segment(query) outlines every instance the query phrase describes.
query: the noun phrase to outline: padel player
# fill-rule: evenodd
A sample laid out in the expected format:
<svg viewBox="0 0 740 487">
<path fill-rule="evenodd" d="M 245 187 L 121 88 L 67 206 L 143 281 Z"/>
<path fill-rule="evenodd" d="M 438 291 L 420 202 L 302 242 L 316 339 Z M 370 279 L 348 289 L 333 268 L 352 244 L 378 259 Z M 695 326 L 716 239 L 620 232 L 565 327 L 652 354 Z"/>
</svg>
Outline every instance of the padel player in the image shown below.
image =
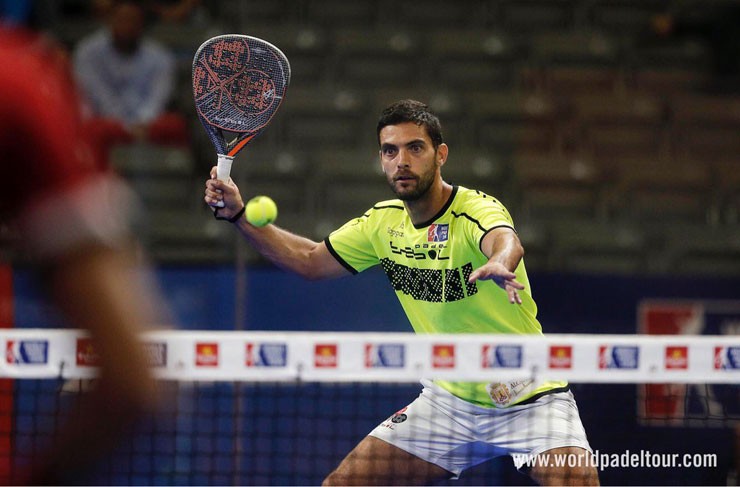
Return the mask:
<svg viewBox="0 0 740 487">
<path fill-rule="evenodd" d="M 416 333 L 491 333 L 542 334 L 523 261 L 523 250 L 509 213 L 498 200 L 481 192 L 446 183 L 440 174 L 450 148 L 443 142 L 440 121 L 420 102 L 404 99 L 383 111 L 377 127 L 381 167 L 397 199 L 380 202 L 318 243 L 271 225 L 256 229 L 242 217 L 235 224 L 247 241 L 276 265 L 311 279 L 330 278 L 353 274 L 381 264 Z M 591 450 L 572 394 L 566 382 L 540 382 L 514 377 L 495 383 L 470 383 L 424 380 L 421 396 L 370 432 L 326 479 L 325 484 L 427 484 L 436 480 L 459 476 L 464 470 L 493 457 L 508 454 L 521 454 L 546 459 L 542 453 L 568 455 L 581 460 L 564 462 L 566 466 L 543 463 L 532 466 L 516 465 L 542 485 L 598 485 L 597 471 L 584 460 Z M 231 179 L 225 184 L 214 177 L 206 182 L 205 201 L 211 205 L 224 200 L 223 218 L 236 214 L 244 204 L 238 188 Z"/>
<path fill-rule="evenodd" d="M 163 322 L 157 308 L 158 294 L 145 281 L 133 253 L 125 214 L 132 206 L 131 194 L 120 181 L 103 168 L 80 117 L 79 102 L 71 81 L 72 77 L 61 51 L 41 36 L 15 28 L 0 26 L 0 188 L 0 223 L 17 229 L 19 248 L 42 271 L 43 283 L 71 325 L 91 331 L 100 360 L 101 377 L 94 390 L 79 405 L 80 414 L 66 424 L 66 429 L 55 432 L 56 442 L 44 457 L 9 483 L 62 484 L 82 482 L 96 461 L 113 448 L 135 419 L 155 405 L 156 390 L 137 336 L 143 326 Z"/>
</svg>

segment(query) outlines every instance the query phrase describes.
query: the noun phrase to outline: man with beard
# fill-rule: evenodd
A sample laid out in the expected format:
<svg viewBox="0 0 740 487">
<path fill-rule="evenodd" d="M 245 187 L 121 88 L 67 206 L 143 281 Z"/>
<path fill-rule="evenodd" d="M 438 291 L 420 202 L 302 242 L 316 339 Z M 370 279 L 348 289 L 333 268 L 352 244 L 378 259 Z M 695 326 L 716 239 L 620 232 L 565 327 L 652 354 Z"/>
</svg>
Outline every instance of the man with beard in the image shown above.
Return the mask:
<svg viewBox="0 0 740 487">
<path fill-rule="evenodd" d="M 257 229 L 241 217 L 234 222 L 247 241 L 276 265 L 311 279 L 333 278 L 357 273 L 380 264 L 387 275 L 416 333 L 491 333 L 542 334 L 524 265 L 522 248 L 509 213 L 498 200 L 481 192 L 445 183 L 440 173 L 450 150 L 443 141 L 440 121 L 419 101 L 403 100 L 384 109 L 377 127 L 381 167 L 397 199 L 377 203 L 363 215 L 346 223 L 319 244 L 271 225 Z M 539 483 L 558 485 L 598 484 L 597 471 L 584 460 L 591 450 L 568 383 L 513 377 L 499 383 L 479 383 L 423 380 L 422 395 L 368 434 L 324 481 L 326 485 L 378 484 L 423 484 L 460 475 L 463 470 L 494 457 L 506 454 L 521 454 L 544 459 L 562 454 L 581 458 L 559 467 L 544 461 L 534 465 L 516 464 Z M 218 217 L 233 218 L 243 209 L 244 203 L 235 183 L 217 181 L 214 167 L 206 184 L 205 201 L 210 205 L 225 202 Z"/>
</svg>

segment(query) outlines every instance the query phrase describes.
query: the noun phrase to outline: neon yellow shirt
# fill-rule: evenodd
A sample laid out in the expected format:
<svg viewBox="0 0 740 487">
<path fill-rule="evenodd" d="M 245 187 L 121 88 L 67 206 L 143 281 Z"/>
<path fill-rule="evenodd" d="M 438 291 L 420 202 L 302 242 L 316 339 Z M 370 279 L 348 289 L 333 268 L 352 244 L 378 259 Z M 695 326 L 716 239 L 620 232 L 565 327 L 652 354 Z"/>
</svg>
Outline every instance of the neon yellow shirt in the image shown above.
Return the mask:
<svg viewBox="0 0 740 487">
<path fill-rule="evenodd" d="M 381 264 L 412 326 L 417 333 L 475 333 L 542 334 L 541 326 L 536 318 L 537 308 L 532 296 L 523 259 L 515 271 L 517 280 L 526 287 L 520 293 L 522 305 L 510 305 L 506 292 L 492 281 L 479 281 L 470 285 L 468 278 L 473 270 L 485 264 L 488 259 L 480 248 L 484 236 L 493 229 L 504 226 L 514 228 L 512 218 L 504 206 L 496 199 L 479 191 L 455 186 L 449 200 L 436 216 L 420 225 L 413 225 L 401 199 L 379 202 L 363 215 L 350 221 L 329 235 L 325 241 L 331 253 L 353 274 Z M 518 389 L 517 394 L 507 392 L 512 401 L 506 404 L 492 400 L 491 386 L 485 383 L 435 381 L 439 385 L 464 400 L 487 407 L 508 406 L 550 389 L 564 387 L 565 382 L 548 382 L 541 384 L 527 384 L 523 389 L 519 380 L 507 386 Z"/>
</svg>

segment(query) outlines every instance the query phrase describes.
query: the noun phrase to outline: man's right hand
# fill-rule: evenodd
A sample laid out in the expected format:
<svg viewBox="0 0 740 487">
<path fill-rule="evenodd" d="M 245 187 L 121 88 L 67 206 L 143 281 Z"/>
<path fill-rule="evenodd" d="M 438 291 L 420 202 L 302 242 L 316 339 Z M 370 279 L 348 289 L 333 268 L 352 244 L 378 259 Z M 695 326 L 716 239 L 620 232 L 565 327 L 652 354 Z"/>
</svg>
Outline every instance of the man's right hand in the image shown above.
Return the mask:
<svg viewBox="0 0 740 487">
<path fill-rule="evenodd" d="M 210 171 L 211 179 L 207 180 L 204 199 L 205 203 L 213 207 L 219 204 L 220 200 L 224 202 L 224 207 L 218 209 L 218 216 L 227 219 L 231 218 L 241 211 L 244 205 L 239 189 L 231 178 L 227 181 L 218 180 L 216 175 L 217 169 L 215 165 Z"/>
</svg>

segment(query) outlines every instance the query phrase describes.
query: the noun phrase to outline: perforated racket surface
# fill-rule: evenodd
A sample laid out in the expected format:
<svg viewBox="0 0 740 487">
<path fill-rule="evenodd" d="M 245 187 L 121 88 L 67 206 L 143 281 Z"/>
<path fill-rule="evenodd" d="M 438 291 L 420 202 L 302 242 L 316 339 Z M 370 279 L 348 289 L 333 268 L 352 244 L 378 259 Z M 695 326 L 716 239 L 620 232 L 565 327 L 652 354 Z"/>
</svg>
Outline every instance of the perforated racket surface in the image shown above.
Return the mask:
<svg viewBox="0 0 740 487">
<path fill-rule="evenodd" d="M 261 132 L 270 122 L 284 99 L 290 80 L 290 65 L 288 59 L 278 48 L 266 41 L 245 35 L 229 34 L 211 38 L 201 45 L 194 56 L 192 74 L 194 100 L 198 116 L 218 154 L 218 179 L 228 180 L 234 156 Z"/>
</svg>

